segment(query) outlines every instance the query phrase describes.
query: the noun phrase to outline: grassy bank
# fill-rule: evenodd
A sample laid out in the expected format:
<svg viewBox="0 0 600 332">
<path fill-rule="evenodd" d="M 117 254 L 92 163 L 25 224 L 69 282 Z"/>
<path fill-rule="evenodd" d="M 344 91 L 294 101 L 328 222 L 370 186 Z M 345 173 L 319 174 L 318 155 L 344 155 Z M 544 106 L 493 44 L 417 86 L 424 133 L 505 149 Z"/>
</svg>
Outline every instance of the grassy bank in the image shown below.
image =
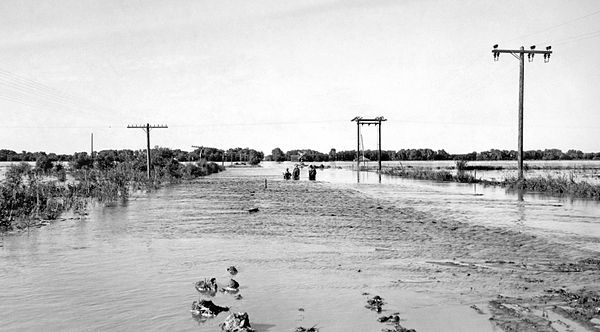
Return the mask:
<svg viewBox="0 0 600 332">
<path fill-rule="evenodd" d="M 382 168 L 382 174 L 409 178 L 411 179 L 428 180 L 446 182 L 475 183 L 480 182 L 473 175 L 465 172 L 467 163 L 462 161 L 456 162 L 456 171 L 452 172 L 451 170 L 445 169 L 416 168 L 414 167 L 390 167 Z"/>
<path fill-rule="evenodd" d="M 65 211 L 72 211 L 76 214 L 84 214 L 88 204 L 92 202 L 108 203 L 127 199 L 132 190 L 151 190 L 167 183 L 176 183 L 219 172 L 225 168 L 213 163 L 182 164 L 172 160 L 155 166 L 152 179 L 148 180 L 145 171 L 131 162 L 113 163 L 109 167 L 93 164 L 88 167 L 77 167 L 73 165 L 67 170 L 60 163 L 49 167 L 33 167 L 25 163 L 11 166 L 6 173 L 5 179 L 0 183 L 0 231 L 25 228 L 38 224 L 43 220 L 55 220 Z"/>
<path fill-rule="evenodd" d="M 505 187 L 510 190 L 520 190 L 545 194 L 562 196 L 566 195 L 576 198 L 582 198 L 600 200 L 600 185 L 592 184 L 588 182 L 575 180 L 575 174 L 572 172 L 560 175 L 550 175 L 550 174 L 528 177 L 523 181 L 519 182 L 517 177 L 511 177 L 501 181 L 482 180 L 465 171 L 477 169 L 484 170 L 496 170 L 496 168 L 486 168 L 486 166 L 478 166 L 474 167 L 469 165 L 464 161 L 457 161 L 454 169 L 437 169 L 406 167 L 390 167 L 382 169 L 382 174 L 385 174 L 413 179 L 437 181 L 444 182 L 477 183 L 485 185 Z"/>
</svg>

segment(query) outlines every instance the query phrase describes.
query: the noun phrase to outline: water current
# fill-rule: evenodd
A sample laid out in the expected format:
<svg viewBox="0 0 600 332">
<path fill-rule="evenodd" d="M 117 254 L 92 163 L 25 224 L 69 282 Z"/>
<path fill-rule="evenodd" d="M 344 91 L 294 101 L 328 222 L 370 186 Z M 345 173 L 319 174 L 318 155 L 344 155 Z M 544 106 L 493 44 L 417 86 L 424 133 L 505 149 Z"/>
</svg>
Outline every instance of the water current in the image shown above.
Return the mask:
<svg viewBox="0 0 600 332">
<path fill-rule="evenodd" d="M 267 163 L 262 168 L 233 168 L 189 184 L 175 185 L 148 193 L 134 193 L 129 201 L 109 206 L 95 206 L 84 219 L 66 219 L 19 234 L 3 235 L 0 244 L 0 330 L 44 331 L 140 331 L 217 331 L 226 314 L 204 321 L 193 318 L 189 311 L 192 301 L 200 298 L 192 283 L 206 277 L 216 277 L 218 282 L 226 284 L 229 278 L 226 268 L 235 264 L 240 272 L 235 278 L 240 284 L 241 301 L 226 293 L 212 298 L 215 303 L 248 313 L 256 331 L 294 331 L 297 326 L 311 327 L 315 325 L 325 331 L 381 331 L 382 325 L 375 320 L 379 316 L 365 308 L 366 293 L 383 295 L 391 312 L 398 310 L 408 326 L 421 331 L 495 331 L 486 316 L 478 315 L 463 302 L 428 292 L 417 292 L 389 283 L 399 276 L 391 265 L 390 244 L 382 242 L 394 240 L 374 223 L 360 219 L 362 205 L 349 209 L 343 202 L 354 201 L 357 191 L 371 205 L 383 202 L 411 207 L 440 219 L 458 219 L 463 222 L 511 228 L 568 241 L 574 239 L 582 247 L 600 252 L 600 205 L 596 202 L 507 193 L 502 189 L 398 179 L 370 173 L 357 174 L 345 169 L 327 169 L 318 171 L 316 184 L 305 179 L 295 183 L 282 181 L 281 174 L 290 164 Z M 264 180 L 269 188 L 285 198 L 264 195 Z M 302 192 L 305 202 L 292 200 Z M 261 209 L 258 213 L 247 213 L 253 207 Z M 424 309 L 434 315 L 423 315 Z M 354 231 L 360 226 L 364 233 Z"/>
</svg>

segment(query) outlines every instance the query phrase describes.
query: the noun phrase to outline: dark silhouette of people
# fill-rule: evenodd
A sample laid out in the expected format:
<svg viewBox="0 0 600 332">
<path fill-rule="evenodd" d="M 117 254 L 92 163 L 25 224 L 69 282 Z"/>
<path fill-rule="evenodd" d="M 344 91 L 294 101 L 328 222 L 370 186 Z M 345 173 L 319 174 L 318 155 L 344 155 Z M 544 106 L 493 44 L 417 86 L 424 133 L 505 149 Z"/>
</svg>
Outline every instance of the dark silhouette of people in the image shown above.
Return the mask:
<svg viewBox="0 0 600 332">
<path fill-rule="evenodd" d="M 310 165 L 308 173 L 308 176 L 309 180 L 314 181 L 316 180 L 316 168 L 312 165 Z"/>
<path fill-rule="evenodd" d="M 299 180 L 300 178 L 300 170 L 298 166 L 299 165 L 296 165 L 293 171 L 293 180 Z"/>
<path fill-rule="evenodd" d="M 284 180 L 290 180 L 292 175 L 289 171 L 289 168 L 286 168 L 286 172 L 282 175 L 284 175 Z"/>
</svg>

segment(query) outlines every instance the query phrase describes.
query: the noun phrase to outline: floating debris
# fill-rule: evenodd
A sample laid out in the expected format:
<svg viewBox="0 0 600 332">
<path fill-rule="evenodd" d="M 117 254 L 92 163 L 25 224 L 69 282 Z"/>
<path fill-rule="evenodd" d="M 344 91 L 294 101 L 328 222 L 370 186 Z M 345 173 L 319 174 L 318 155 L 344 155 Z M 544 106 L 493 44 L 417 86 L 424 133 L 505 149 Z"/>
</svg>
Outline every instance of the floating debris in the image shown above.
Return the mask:
<svg viewBox="0 0 600 332">
<path fill-rule="evenodd" d="M 401 325 L 397 323 L 394 327 L 394 329 L 386 329 L 388 328 L 382 329 L 382 332 L 416 332 L 416 330 L 414 329 L 410 329 L 406 328 Z"/>
<path fill-rule="evenodd" d="M 239 292 L 239 283 L 233 279 L 231 279 L 227 287 L 222 287 L 221 290 L 223 292 L 231 293 L 235 294 L 235 293 Z"/>
<path fill-rule="evenodd" d="M 394 315 L 386 316 L 382 316 L 377 319 L 378 321 L 383 323 L 386 322 L 391 322 L 396 323 L 400 321 L 398 314 L 392 314 Z"/>
<path fill-rule="evenodd" d="M 315 326 L 308 328 L 300 327 L 296 328 L 295 332 L 319 332 L 319 329 Z"/>
<path fill-rule="evenodd" d="M 247 313 L 231 313 L 220 326 L 222 331 L 229 332 L 255 332 L 255 330 L 251 328 L 248 315 Z"/>
<path fill-rule="evenodd" d="M 241 294 L 237 294 L 234 298 L 234 299 L 239 300 L 243 299 L 243 296 Z"/>
<path fill-rule="evenodd" d="M 195 286 L 196 290 L 202 294 L 206 294 L 211 296 L 215 295 L 218 289 L 218 288 L 215 277 L 210 279 L 211 280 L 207 279 L 201 280 L 195 283 Z"/>
<path fill-rule="evenodd" d="M 238 271 L 235 266 L 231 266 L 227 268 L 227 270 L 231 275 L 235 275 L 239 272 Z"/>
<path fill-rule="evenodd" d="M 229 286 L 231 288 L 238 289 L 239 287 L 239 283 L 233 279 L 230 279 Z"/>
<path fill-rule="evenodd" d="M 471 308 L 477 312 L 479 314 L 486 314 L 476 305 L 474 304 L 469 307 Z"/>
<path fill-rule="evenodd" d="M 215 304 L 209 300 L 202 300 L 198 301 L 194 301 L 192 305 L 191 314 L 204 317 L 212 317 L 217 316 L 221 312 L 225 311 L 229 311 L 229 307 L 222 307 Z"/>
<path fill-rule="evenodd" d="M 367 304 L 365 307 L 371 310 L 375 311 L 379 313 L 382 311 L 382 308 L 381 308 L 384 304 L 383 299 L 379 296 L 377 295 L 372 298 L 367 300 Z"/>
</svg>

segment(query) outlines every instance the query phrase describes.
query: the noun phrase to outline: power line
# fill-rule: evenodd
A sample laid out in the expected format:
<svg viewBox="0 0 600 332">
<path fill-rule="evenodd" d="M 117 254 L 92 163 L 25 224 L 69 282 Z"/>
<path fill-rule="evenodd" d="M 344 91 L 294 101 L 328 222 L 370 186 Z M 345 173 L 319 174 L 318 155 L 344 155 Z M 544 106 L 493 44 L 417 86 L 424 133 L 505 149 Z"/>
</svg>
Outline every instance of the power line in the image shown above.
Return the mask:
<svg viewBox="0 0 600 332">
<path fill-rule="evenodd" d="M 553 26 L 548 27 L 538 31 L 524 35 L 523 35 L 507 41 L 512 41 L 526 38 L 535 35 L 555 29 L 572 23 L 592 16 L 596 15 L 600 13 L 600 9 L 591 13 L 566 21 Z"/>
</svg>

